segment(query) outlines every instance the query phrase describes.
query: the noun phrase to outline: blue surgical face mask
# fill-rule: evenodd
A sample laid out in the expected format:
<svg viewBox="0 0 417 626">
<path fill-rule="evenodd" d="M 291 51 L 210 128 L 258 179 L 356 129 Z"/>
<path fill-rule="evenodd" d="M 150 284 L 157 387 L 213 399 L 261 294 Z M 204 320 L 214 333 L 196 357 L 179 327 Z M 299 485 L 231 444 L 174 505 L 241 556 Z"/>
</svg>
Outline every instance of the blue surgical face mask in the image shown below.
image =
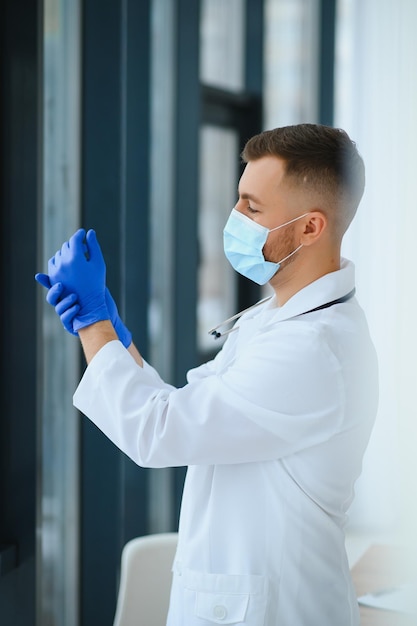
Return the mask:
<svg viewBox="0 0 417 626">
<path fill-rule="evenodd" d="M 272 229 L 266 228 L 234 209 L 233 209 L 225 226 L 223 234 L 225 255 L 235 270 L 246 277 L 260 285 L 266 284 L 279 269 L 282 262 L 286 260 L 302 248 L 302 243 L 291 253 L 276 263 L 266 261 L 263 254 L 263 248 L 270 232 L 277 230 L 294 222 L 308 214 L 304 214 Z"/>
</svg>

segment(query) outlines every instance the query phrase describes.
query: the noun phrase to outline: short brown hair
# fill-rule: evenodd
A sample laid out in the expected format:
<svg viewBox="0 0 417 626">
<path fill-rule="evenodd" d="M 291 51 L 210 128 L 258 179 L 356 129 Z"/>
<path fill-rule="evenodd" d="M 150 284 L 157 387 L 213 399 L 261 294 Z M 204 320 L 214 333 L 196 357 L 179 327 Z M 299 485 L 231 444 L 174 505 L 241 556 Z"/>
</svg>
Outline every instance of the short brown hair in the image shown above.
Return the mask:
<svg viewBox="0 0 417 626">
<path fill-rule="evenodd" d="M 284 160 L 287 181 L 302 186 L 308 191 L 315 192 L 323 201 L 322 211 L 332 211 L 340 234 L 344 233 L 354 216 L 363 194 L 365 183 L 365 173 L 363 160 L 357 150 L 356 145 L 343 130 L 316 124 L 301 124 L 265 131 L 251 138 L 246 144 L 241 156 L 245 163 L 267 156 L 276 156 Z"/>
</svg>

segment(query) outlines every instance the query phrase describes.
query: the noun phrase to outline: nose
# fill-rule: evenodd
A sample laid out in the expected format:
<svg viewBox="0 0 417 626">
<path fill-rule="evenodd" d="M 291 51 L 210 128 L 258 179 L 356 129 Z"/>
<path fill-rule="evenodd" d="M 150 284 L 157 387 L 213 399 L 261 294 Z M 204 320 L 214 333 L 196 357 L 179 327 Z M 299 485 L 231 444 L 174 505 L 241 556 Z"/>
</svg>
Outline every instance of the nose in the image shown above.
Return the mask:
<svg viewBox="0 0 417 626">
<path fill-rule="evenodd" d="M 243 199 L 239 198 L 233 208 L 237 211 L 241 213 L 246 215 L 245 209 L 246 209 L 248 205 L 248 201 Z"/>
</svg>

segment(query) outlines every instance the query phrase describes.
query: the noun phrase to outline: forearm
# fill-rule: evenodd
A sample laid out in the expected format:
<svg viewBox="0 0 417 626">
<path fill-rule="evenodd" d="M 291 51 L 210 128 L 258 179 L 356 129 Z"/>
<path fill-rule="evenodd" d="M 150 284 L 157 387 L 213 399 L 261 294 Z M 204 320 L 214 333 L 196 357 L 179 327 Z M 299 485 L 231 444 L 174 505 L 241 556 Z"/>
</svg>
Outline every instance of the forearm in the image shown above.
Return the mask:
<svg viewBox="0 0 417 626">
<path fill-rule="evenodd" d="M 80 329 L 78 332 L 81 342 L 87 363 L 88 365 L 100 349 L 109 342 L 119 339 L 110 320 L 105 320 L 93 324 Z M 134 344 L 131 343 L 128 350 L 140 367 L 143 367 L 143 361 L 141 356 Z"/>
</svg>

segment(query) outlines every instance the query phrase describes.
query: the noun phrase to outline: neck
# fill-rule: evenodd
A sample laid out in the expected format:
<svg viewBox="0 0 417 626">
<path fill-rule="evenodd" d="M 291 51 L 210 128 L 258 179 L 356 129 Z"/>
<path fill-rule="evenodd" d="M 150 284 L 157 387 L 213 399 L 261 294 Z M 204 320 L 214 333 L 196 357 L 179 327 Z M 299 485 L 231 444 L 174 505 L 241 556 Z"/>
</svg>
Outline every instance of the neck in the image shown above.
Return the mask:
<svg viewBox="0 0 417 626">
<path fill-rule="evenodd" d="M 329 273 L 336 271 L 340 269 L 340 249 L 332 255 L 326 255 L 310 258 L 310 255 L 301 255 L 291 263 L 290 260 L 281 267 L 275 276 L 271 279 L 270 284 L 275 292 L 278 306 L 282 306 L 292 297 L 303 288 Z"/>
</svg>

